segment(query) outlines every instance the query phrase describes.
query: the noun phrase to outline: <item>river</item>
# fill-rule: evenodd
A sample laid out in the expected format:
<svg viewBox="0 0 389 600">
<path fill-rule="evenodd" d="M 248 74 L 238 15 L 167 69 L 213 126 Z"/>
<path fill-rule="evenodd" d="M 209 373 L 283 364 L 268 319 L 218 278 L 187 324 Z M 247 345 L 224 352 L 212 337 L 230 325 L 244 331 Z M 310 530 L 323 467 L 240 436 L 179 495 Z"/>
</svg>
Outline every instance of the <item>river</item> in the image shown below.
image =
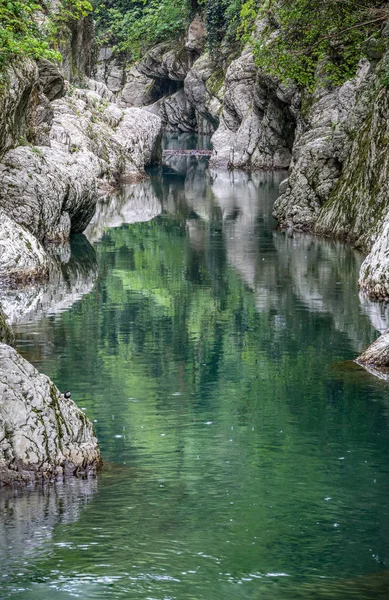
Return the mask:
<svg viewBox="0 0 389 600">
<path fill-rule="evenodd" d="M 14 296 L 7 301 L 13 307 L 18 350 L 62 390 L 71 389 L 72 397 L 94 423 L 105 464 L 100 476 L 23 492 L 0 491 L 0 598 L 29 600 L 114 599 L 167 600 L 296 600 L 300 598 L 368 599 L 389 597 L 389 385 L 351 362 L 389 324 L 385 309 L 358 297 L 357 273 L 364 256 L 337 242 L 278 231 L 271 211 L 283 173 L 232 173 L 209 170 L 206 158 L 168 157 L 169 164 L 152 172 L 149 181 L 127 186 L 101 202 L 85 236 L 73 236 L 71 252 L 56 283 L 34 291 L 19 310 Z"/>
</svg>

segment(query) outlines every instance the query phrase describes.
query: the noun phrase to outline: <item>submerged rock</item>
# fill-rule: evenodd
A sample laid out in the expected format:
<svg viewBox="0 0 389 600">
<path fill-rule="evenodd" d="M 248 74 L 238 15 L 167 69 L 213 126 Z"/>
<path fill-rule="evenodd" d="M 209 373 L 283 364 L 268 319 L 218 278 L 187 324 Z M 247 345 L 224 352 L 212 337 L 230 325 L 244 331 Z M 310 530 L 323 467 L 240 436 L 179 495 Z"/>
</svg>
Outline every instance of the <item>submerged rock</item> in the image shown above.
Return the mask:
<svg viewBox="0 0 389 600">
<path fill-rule="evenodd" d="M 0 344 L 0 484 L 28 483 L 41 479 L 53 479 L 64 476 L 82 474 L 96 469 L 101 463 L 100 453 L 92 425 L 87 418 L 71 399 L 65 399 L 47 376 L 41 374 L 12 348 L 4 344 Z"/>
</svg>

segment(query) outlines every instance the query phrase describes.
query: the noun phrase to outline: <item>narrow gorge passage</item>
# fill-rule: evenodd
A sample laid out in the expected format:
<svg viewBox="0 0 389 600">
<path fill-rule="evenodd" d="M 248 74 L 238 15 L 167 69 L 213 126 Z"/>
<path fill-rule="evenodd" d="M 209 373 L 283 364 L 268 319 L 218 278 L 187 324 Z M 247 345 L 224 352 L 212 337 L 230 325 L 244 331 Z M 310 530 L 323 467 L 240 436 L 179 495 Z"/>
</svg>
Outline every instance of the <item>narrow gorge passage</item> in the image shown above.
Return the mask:
<svg viewBox="0 0 389 600">
<path fill-rule="evenodd" d="M 1 599 L 34 600 L 85 598 L 209 600 L 289 600 L 323 598 L 363 600 L 388 597 L 389 527 L 387 504 L 389 481 L 388 418 L 389 392 L 386 384 L 351 362 L 389 322 L 388 313 L 380 306 L 359 298 L 357 276 L 363 256 L 345 245 L 303 234 L 279 232 L 271 212 L 283 174 L 231 172 L 209 169 L 206 157 L 168 156 L 166 165 L 151 172 L 150 180 L 127 186 L 100 204 L 86 235 L 72 238 L 72 258 L 57 289 L 46 288 L 44 296 L 14 299 L 11 292 L 1 300 L 8 315 L 18 305 L 13 324 L 18 351 L 62 389 L 71 388 L 73 398 L 94 423 L 106 466 L 97 479 L 79 480 L 17 495 L 10 492 L 0 495 L 0 529 Z M 167 143 L 167 150 L 193 144 L 177 138 Z"/>
</svg>

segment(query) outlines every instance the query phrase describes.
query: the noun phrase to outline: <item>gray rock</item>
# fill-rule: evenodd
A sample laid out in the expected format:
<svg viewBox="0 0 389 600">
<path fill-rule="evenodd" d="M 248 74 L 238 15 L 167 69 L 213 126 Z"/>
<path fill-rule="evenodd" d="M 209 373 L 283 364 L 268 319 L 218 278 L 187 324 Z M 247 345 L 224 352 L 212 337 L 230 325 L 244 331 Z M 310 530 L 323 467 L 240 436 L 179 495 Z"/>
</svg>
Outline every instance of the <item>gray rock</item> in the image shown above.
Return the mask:
<svg viewBox="0 0 389 600">
<path fill-rule="evenodd" d="M 41 374 L 12 348 L 4 344 L 0 344 L 0 482 L 4 484 L 27 483 L 41 478 L 52 479 L 65 475 L 80 474 L 96 469 L 101 463 L 100 453 L 92 425 L 87 418 L 71 399 L 65 399 L 47 376 Z"/>
<path fill-rule="evenodd" d="M 92 217 L 97 196 L 96 177 L 98 173 L 97 158 L 90 152 L 80 152 L 74 155 L 59 149 L 43 147 L 37 148 L 19 147 L 8 152 L 3 158 L 3 162 L 0 166 L 0 208 L 15 221 L 26 228 L 42 242 L 67 240 L 71 232 L 82 232 Z"/>
<path fill-rule="evenodd" d="M 14 341 L 14 336 L 12 331 L 9 326 L 7 321 L 7 317 L 0 306 L 0 343 L 9 345 L 13 345 L 15 340 Z"/>
<path fill-rule="evenodd" d="M 212 138 L 214 154 L 211 160 L 211 165 L 233 168 L 264 169 L 284 169 L 289 167 L 296 123 L 295 114 L 299 105 L 300 97 L 297 88 L 293 86 L 286 87 L 265 73 L 256 69 L 250 48 L 246 48 L 240 57 L 232 62 L 227 71 L 224 87 L 223 108 L 219 126 Z"/>
<path fill-rule="evenodd" d="M 19 59 L 12 62 L 8 69 L 4 79 L 5 83 L 3 88 L 0 92 L 0 109 L 1 117 L 0 140 L 0 158 L 8 149 L 12 148 L 16 145 L 27 142 L 31 138 L 32 130 L 35 118 L 35 105 L 33 99 L 34 92 L 38 93 L 38 71 L 36 63 L 28 59 Z"/>
<path fill-rule="evenodd" d="M 362 292 L 371 298 L 379 300 L 382 299 L 388 300 L 389 296 L 389 221 L 388 217 L 380 231 L 378 231 L 376 240 L 372 247 L 370 252 L 362 264 L 359 277 L 359 286 Z"/>
<path fill-rule="evenodd" d="M 92 15 L 88 16 L 78 20 L 74 19 L 67 23 L 63 23 L 63 31 L 59 41 L 59 49 L 63 58 L 60 68 L 66 80 L 79 83 L 84 82 L 85 77 L 90 78 L 92 74 L 92 69 L 94 61 L 95 49 L 95 28 Z"/>
<path fill-rule="evenodd" d="M 192 21 L 188 27 L 186 41 L 185 46 L 190 50 L 200 52 L 203 50 L 205 45 L 207 34 L 204 21 L 200 16 L 196 16 Z"/>
<path fill-rule="evenodd" d="M 218 126 L 221 112 L 224 94 L 224 74 L 220 67 L 209 54 L 205 54 L 196 60 L 186 77 L 184 83 L 185 94 L 190 104 L 195 108 L 197 124 L 199 132 L 209 133 L 213 133 Z M 204 122 L 209 126 L 205 127 Z"/>
<path fill-rule="evenodd" d="M 97 197 L 97 180 L 114 182 L 122 175 L 131 175 L 138 179 L 145 176 L 144 168 L 161 158 L 161 119 L 137 108 L 122 109 L 101 97 L 96 91 L 73 88 L 70 96 L 53 101 L 51 105 L 54 111 L 53 123 L 49 134 L 51 147 L 39 147 L 21 146 L 7 152 L 0 166 L 0 208 L 17 223 L 25 227 L 42 242 L 68 240 L 70 232 L 76 233 L 84 231 L 93 214 Z"/>
<path fill-rule="evenodd" d="M 4 279 L 14 281 L 26 281 L 34 279 L 41 279 L 48 276 L 49 264 L 46 254 L 42 246 L 30 232 L 10 219 L 4 212 L 0 211 L 0 279 Z"/>
<path fill-rule="evenodd" d="M 131 107 L 137 107 L 146 106 L 152 103 L 155 99 L 155 92 L 156 84 L 154 80 L 140 73 L 135 65 L 126 71 L 125 78 L 126 82 L 118 99 L 126 106 Z"/>
<path fill-rule="evenodd" d="M 46 59 L 41 59 L 37 61 L 39 76 L 39 82 L 41 90 L 50 102 L 65 95 L 65 89 L 64 78 L 55 65 Z"/>
<path fill-rule="evenodd" d="M 174 49 L 167 43 L 161 43 L 150 50 L 137 64 L 137 70 L 142 74 L 150 78 L 164 79 L 168 79 L 176 81 L 184 81 L 184 80 L 196 57 L 192 52 L 183 46 Z"/>
<path fill-rule="evenodd" d="M 376 340 L 358 357 L 357 362 L 360 364 L 369 365 L 377 367 L 389 367 L 389 329 Z"/>
<path fill-rule="evenodd" d="M 174 94 L 162 98 L 152 105 L 145 108 L 147 111 L 152 113 L 158 115 L 161 119 L 166 131 L 173 131 L 190 132 L 196 130 L 196 115 L 193 106 L 189 101 L 183 88 Z"/>
</svg>

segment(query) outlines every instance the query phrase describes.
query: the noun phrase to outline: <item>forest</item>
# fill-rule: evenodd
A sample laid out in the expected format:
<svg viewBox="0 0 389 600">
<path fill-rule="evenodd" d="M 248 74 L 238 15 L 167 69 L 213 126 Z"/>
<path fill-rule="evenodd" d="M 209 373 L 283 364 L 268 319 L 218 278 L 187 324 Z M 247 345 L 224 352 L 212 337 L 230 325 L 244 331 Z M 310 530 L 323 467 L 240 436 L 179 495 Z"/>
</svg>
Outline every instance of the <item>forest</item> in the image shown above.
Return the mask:
<svg viewBox="0 0 389 600">
<path fill-rule="evenodd" d="M 334 84 L 340 84 L 355 74 L 358 61 L 369 52 L 371 44 L 384 44 L 379 36 L 381 25 L 388 19 L 389 9 L 386 2 L 371 0 L 285 0 L 278 2 L 271 0 L 122 0 L 61 0 L 56 10 L 51 10 L 50 0 L 0 0 L 0 67 L 4 67 L 14 55 L 23 55 L 60 60 L 61 25 L 91 14 L 97 26 L 97 44 L 110 44 L 119 53 L 124 53 L 129 63 L 135 62 L 149 49 L 160 42 L 178 39 L 184 35 L 190 21 L 195 14 L 203 14 L 207 29 L 207 47 L 211 54 L 217 55 L 221 47 L 235 52 L 249 41 L 253 45 L 257 66 L 262 67 L 283 80 L 292 80 L 302 86 L 312 87 L 315 73 L 319 63 Z M 257 18 L 267 16 L 268 32 L 261 31 L 260 42 L 256 30 Z"/>
</svg>

